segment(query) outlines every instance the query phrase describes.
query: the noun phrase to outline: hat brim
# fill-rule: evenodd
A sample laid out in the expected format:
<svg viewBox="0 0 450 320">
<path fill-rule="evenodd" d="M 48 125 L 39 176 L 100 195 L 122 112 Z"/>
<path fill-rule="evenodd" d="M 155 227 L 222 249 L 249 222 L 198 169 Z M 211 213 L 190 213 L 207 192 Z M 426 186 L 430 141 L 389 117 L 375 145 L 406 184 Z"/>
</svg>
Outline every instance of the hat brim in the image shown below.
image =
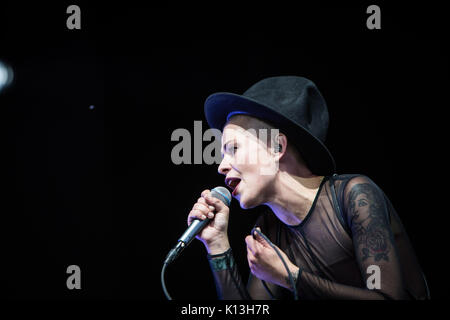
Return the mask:
<svg viewBox="0 0 450 320">
<path fill-rule="evenodd" d="M 293 143 L 301 153 L 309 168 L 314 174 L 321 175 L 330 175 L 334 174 L 336 170 L 334 158 L 324 144 L 317 138 L 310 133 L 302 126 L 280 114 L 269 106 L 260 103 L 250 98 L 232 93 L 220 92 L 211 95 L 206 99 L 204 107 L 205 115 L 207 121 L 210 127 L 222 130 L 227 121 L 228 115 L 233 112 L 242 112 L 260 119 L 265 120 L 272 124 L 287 136 L 289 141 Z"/>
</svg>

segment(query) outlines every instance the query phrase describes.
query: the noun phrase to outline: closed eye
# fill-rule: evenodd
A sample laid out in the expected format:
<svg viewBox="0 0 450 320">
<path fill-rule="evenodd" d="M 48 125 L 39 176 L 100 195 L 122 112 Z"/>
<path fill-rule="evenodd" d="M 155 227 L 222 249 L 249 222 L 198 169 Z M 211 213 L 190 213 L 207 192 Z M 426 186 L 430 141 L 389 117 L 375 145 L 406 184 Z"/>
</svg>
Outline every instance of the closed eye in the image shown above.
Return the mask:
<svg viewBox="0 0 450 320">
<path fill-rule="evenodd" d="M 236 153 L 238 148 L 237 146 L 233 146 L 229 148 L 228 152 L 231 156 L 235 156 Z"/>
<path fill-rule="evenodd" d="M 238 148 L 238 145 L 234 142 L 227 142 L 224 146 L 224 152 L 231 155 L 234 155 Z M 224 155 L 222 152 L 222 157 L 223 159 Z"/>
</svg>

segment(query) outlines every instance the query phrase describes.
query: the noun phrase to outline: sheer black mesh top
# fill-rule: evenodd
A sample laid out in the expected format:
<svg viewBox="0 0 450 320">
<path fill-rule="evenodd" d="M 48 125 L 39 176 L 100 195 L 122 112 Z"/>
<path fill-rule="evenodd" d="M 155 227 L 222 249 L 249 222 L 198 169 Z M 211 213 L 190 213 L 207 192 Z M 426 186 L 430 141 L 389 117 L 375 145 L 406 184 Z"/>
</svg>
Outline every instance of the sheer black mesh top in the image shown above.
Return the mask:
<svg viewBox="0 0 450 320">
<path fill-rule="evenodd" d="M 303 221 L 298 226 L 288 226 L 283 223 L 269 210 L 258 218 L 256 224 L 269 239 L 288 255 L 289 259 L 302 270 L 296 284 L 296 289 L 300 299 L 425 299 L 429 297 L 425 279 L 407 235 L 398 216 L 390 202 L 381 189 L 366 176 L 356 175 L 341 175 L 324 178 L 309 212 Z M 229 268 L 213 269 L 217 289 L 219 297 L 225 299 L 270 299 L 272 294 L 275 299 L 292 298 L 292 292 L 267 282 L 268 291 L 261 280 L 251 275 L 247 287 L 243 284 L 234 263 L 228 263 Z M 227 259 L 233 259 L 231 255 L 227 255 Z M 373 280 L 376 272 L 378 280 Z"/>
</svg>

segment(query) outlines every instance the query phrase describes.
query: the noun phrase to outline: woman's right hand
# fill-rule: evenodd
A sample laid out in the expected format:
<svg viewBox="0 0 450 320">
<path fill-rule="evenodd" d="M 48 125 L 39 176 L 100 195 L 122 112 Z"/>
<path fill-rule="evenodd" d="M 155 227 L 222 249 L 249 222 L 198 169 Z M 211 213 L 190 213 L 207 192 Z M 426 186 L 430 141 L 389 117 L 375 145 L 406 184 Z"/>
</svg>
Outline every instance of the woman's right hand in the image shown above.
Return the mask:
<svg viewBox="0 0 450 320">
<path fill-rule="evenodd" d="M 209 219 L 212 221 L 195 237 L 203 242 L 208 251 L 209 254 L 218 254 L 224 252 L 230 248 L 227 232 L 229 216 L 229 207 L 224 204 L 221 200 L 210 196 L 210 190 L 204 190 L 201 194 L 201 196 L 194 205 L 188 216 L 188 225 L 190 225 L 194 219 L 204 220 Z"/>
</svg>

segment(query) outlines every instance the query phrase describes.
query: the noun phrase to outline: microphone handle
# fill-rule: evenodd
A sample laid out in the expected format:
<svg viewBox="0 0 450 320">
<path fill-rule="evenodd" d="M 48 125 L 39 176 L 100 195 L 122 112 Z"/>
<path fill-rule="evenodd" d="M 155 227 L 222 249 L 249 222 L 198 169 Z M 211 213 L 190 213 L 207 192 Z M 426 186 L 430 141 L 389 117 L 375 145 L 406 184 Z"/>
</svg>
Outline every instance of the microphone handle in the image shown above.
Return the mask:
<svg viewBox="0 0 450 320">
<path fill-rule="evenodd" d="M 211 221 L 208 217 L 204 220 L 194 219 L 188 228 L 178 240 L 178 242 L 183 242 L 187 247 L 199 232 L 200 233 L 208 224 Z"/>
<path fill-rule="evenodd" d="M 166 258 L 164 263 L 168 264 L 174 261 L 185 248 L 190 244 L 197 234 L 201 232 L 209 223 L 212 219 L 207 218 L 204 220 L 194 219 L 190 225 L 187 229 L 179 239 L 175 247 L 171 249 Z M 231 199 L 231 194 L 226 188 L 222 187 L 215 187 L 211 192 L 211 196 L 220 200 L 229 207 Z"/>
<path fill-rule="evenodd" d="M 169 264 L 177 258 L 180 254 L 192 241 L 198 233 L 202 231 L 211 220 L 208 218 L 204 220 L 194 219 L 188 228 L 178 240 L 177 245 L 172 249 L 170 251 L 166 257 L 164 264 Z"/>
</svg>

